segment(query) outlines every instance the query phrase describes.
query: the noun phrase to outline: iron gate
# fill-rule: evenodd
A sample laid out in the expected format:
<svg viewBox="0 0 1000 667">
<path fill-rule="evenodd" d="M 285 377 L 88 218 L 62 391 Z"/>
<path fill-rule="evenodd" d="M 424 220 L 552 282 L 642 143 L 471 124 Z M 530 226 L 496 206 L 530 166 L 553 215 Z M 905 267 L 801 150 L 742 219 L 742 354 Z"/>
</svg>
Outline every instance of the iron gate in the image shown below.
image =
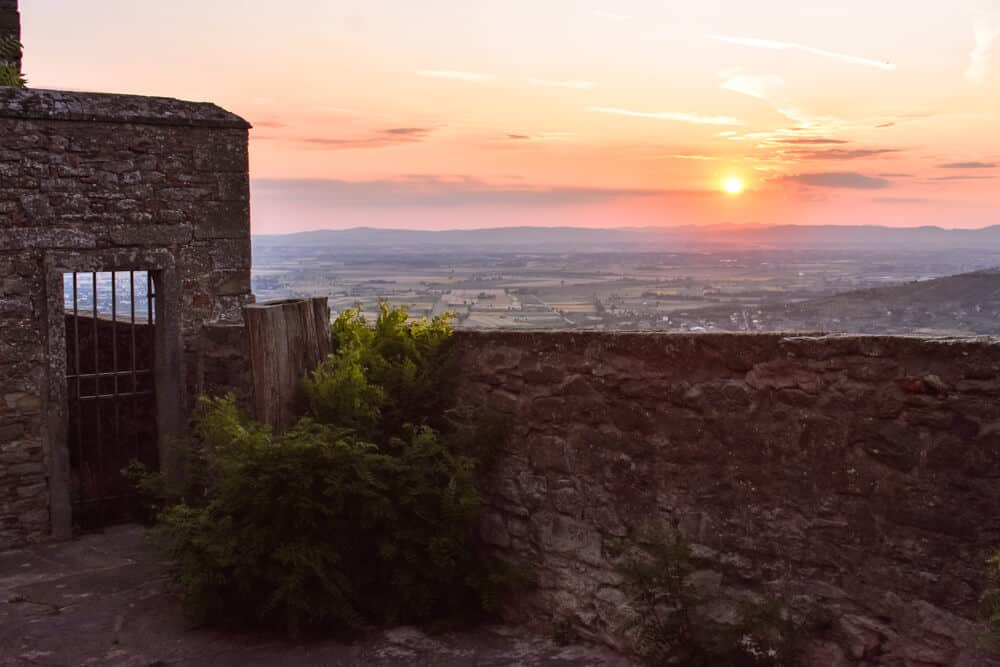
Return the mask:
<svg viewBox="0 0 1000 667">
<path fill-rule="evenodd" d="M 143 511 L 137 495 L 122 471 L 136 460 L 152 470 L 158 469 L 155 381 L 155 281 L 152 272 L 134 271 L 77 272 L 64 274 L 64 290 L 66 330 L 68 421 L 67 437 L 72 475 L 71 490 L 74 523 L 79 530 L 86 530 L 136 518 Z"/>
</svg>

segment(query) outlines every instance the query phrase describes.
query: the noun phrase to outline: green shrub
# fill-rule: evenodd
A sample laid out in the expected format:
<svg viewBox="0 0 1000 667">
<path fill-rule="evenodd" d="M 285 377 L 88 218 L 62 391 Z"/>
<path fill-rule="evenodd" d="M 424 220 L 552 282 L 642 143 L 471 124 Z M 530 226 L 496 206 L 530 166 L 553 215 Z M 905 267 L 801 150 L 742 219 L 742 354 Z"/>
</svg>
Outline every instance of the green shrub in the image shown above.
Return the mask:
<svg viewBox="0 0 1000 667">
<path fill-rule="evenodd" d="M 478 538 L 481 499 L 476 482 L 502 430 L 489 418 L 445 417 L 447 393 L 441 384 L 449 328 L 446 321 L 408 323 L 402 311 L 383 308 L 373 329 L 355 312 L 344 313 L 333 326 L 335 352 L 305 381 L 310 411 L 290 431 L 279 435 L 241 414 L 232 397 L 202 399 L 197 425 L 203 463 L 201 495 L 163 511 L 155 534 L 174 564 L 174 576 L 189 612 L 201 622 L 257 623 L 282 626 L 292 633 L 308 628 L 342 630 L 369 623 L 414 623 L 477 619 L 494 611 L 505 590 L 523 579 L 516 569 L 485 555 Z"/>
<path fill-rule="evenodd" d="M 451 402 L 446 386 L 450 368 L 444 346 L 452 333 L 446 317 L 431 320 L 408 321 L 406 311 L 381 304 L 379 317 L 372 328 L 356 310 L 348 310 L 336 319 L 332 327 L 334 351 L 305 381 L 310 413 L 319 421 L 352 427 L 360 437 L 377 440 L 398 435 L 406 424 L 419 423 L 440 424 L 440 418 Z"/>
<path fill-rule="evenodd" d="M 4 36 L 0 38 L 0 86 L 25 87 L 26 83 L 19 70 L 16 63 L 20 57 L 22 50 L 22 45 L 15 39 L 11 36 Z"/>
<path fill-rule="evenodd" d="M 694 570 L 690 547 L 678 529 L 655 533 L 649 537 L 645 557 L 628 560 L 621 569 L 639 618 L 637 651 L 650 665 L 683 665 L 687 667 L 721 667 L 790 666 L 798 664 L 798 642 L 805 623 L 794 620 L 784 606 L 771 598 L 761 603 L 741 603 L 735 623 L 720 623 L 705 616 L 700 609 L 710 600 L 690 582 Z"/>
</svg>

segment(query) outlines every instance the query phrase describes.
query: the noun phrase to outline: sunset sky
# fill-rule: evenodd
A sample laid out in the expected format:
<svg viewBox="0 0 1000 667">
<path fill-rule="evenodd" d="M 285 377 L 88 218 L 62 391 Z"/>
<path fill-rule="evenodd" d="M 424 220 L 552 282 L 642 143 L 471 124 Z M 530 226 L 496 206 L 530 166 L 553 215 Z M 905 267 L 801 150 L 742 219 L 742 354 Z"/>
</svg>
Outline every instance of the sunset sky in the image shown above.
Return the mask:
<svg viewBox="0 0 1000 667">
<path fill-rule="evenodd" d="M 360 226 L 442 228 L 529 225 L 621 226 L 738 223 L 767 224 L 871 224 L 975 227 L 1000 223 L 1000 0 L 840 0 L 823 4 L 802 0 L 701 0 L 694 2 L 658 0 L 298 0 L 294 2 L 193 0 L 21 0 L 25 71 L 30 86 L 136 93 L 213 101 L 252 121 L 251 152 L 254 232 L 265 233 Z M 742 179 L 742 194 L 724 192 L 726 179 Z"/>
</svg>

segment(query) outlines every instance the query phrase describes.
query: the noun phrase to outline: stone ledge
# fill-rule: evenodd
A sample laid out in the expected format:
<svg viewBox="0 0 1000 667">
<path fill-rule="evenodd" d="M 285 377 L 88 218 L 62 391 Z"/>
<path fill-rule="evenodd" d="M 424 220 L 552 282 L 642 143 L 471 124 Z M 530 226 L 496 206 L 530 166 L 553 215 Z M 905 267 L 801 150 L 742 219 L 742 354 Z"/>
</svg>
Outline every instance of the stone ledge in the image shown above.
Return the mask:
<svg viewBox="0 0 1000 667">
<path fill-rule="evenodd" d="M 252 126 L 242 118 L 211 103 L 183 101 L 171 98 L 130 95 L 0 87 L 0 118 L 107 123 L 124 123 L 229 129 L 248 129 Z"/>
<path fill-rule="evenodd" d="M 600 343 L 606 346 L 665 343 L 674 344 L 685 343 L 735 347 L 747 343 L 779 345 L 836 345 L 838 354 L 849 348 L 877 352 L 880 345 L 888 349 L 916 346 L 967 346 L 995 350 L 1000 347 L 1000 337 L 984 335 L 972 336 L 950 336 L 879 334 L 847 334 L 816 332 L 717 332 L 695 333 L 647 331 L 597 331 L 526 329 L 520 330 L 483 330 L 457 329 L 454 335 L 456 340 L 470 345 L 485 346 L 492 342 L 528 347 L 533 343 L 555 346 L 571 346 Z M 876 353 L 868 356 L 881 356 Z"/>
</svg>

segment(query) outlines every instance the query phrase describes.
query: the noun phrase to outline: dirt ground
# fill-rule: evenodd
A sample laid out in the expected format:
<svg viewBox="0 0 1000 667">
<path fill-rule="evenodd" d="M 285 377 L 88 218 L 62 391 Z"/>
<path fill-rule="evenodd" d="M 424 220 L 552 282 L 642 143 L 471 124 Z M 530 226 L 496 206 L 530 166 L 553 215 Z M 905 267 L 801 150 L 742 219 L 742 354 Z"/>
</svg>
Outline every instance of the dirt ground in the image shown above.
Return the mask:
<svg viewBox="0 0 1000 667">
<path fill-rule="evenodd" d="M 632 662 L 596 647 L 580 645 L 564 646 L 517 628 L 499 626 L 482 628 L 475 631 L 431 636 L 411 626 L 377 631 L 351 644 L 331 640 L 299 642 L 247 634 L 237 635 L 187 627 L 176 599 L 168 592 L 163 568 L 145 543 L 141 527 L 123 526 L 67 543 L 46 545 L 0 553 L 0 665 L 154 667 L 170 665 L 253 666 L 451 666 L 632 667 Z"/>
</svg>

